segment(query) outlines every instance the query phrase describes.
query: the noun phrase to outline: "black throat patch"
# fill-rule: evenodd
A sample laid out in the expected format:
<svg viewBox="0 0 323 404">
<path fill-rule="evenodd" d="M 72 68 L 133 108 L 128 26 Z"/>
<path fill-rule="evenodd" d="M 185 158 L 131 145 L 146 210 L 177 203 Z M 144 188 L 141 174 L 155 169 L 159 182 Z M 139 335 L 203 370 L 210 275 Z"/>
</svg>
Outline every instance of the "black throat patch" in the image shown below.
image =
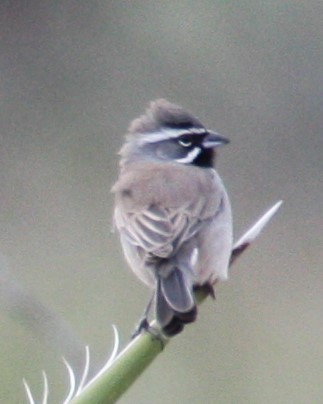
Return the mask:
<svg viewBox="0 0 323 404">
<path fill-rule="evenodd" d="M 215 157 L 215 153 L 213 149 L 202 149 L 202 150 L 196 158 L 191 164 L 200 167 L 209 168 L 213 167 L 214 157 Z"/>
</svg>

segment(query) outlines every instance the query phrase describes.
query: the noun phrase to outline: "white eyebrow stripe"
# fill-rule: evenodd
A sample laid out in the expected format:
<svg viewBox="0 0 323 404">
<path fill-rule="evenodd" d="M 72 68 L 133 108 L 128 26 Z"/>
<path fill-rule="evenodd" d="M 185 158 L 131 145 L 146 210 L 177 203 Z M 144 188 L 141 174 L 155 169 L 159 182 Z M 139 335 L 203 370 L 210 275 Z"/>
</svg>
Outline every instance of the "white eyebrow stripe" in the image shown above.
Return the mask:
<svg viewBox="0 0 323 404">
<path fill-rule="evenodd" d="M 139 133 L 140 141 L 144 143 L 153 143 L 171 138 L 176 138 L 186 134 L 202 134 L 207 133 L 206 129 L 202 128 L 194 128 L 190 129 L 162 129 L 159 131 L 151 132 L 143 134 Z"/>
<path fill-rule="evenodd" d="M 187 155 L 186 157 L 174 160 L 176 161 L 176 162 L 184 164 L 188 163 L 192 163 L 199 154 L 201 152 L 201 148 L 200 147 L 196 147 L 190 151 Z"/>
</svg>

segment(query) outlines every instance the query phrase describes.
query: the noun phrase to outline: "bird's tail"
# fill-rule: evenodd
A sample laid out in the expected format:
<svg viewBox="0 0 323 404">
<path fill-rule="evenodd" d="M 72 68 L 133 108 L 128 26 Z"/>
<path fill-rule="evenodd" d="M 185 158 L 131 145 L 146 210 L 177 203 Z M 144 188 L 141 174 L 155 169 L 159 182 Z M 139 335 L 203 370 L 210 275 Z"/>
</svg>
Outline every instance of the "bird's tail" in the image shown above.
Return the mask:
<svg viewBox="0 0 323 404">
<path fill-rule="evenodd" d="M 185 276 L 181 270 L 177 268 L 174 268 L 167 277 L 158 276 L 155 299 L 156 311 L 156 317 L 158 322 L 162 328 L 163 333 L 168 336 L 173 336 L 181 332 L 185 324 L 190 323 L 195 321 L 197 314 L 197 308 L 192 289 L 192 285 L 186 280 Z"/>
</svg>

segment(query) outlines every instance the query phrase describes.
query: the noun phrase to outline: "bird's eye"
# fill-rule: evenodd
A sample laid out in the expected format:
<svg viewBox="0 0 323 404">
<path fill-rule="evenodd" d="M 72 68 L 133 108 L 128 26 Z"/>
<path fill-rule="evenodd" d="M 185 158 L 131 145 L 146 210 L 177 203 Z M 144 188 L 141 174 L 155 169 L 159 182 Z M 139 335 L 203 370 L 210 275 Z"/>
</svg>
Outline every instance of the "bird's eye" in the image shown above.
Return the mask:
<svg viewBox="0 0 323 404">
<path fill-rule="evenodd" d="M 193 142 L 189 139 L 178 139 L 178 143 L 182 146 L 187 148 L 188 147 L 192 146 Z"/>
</svg>

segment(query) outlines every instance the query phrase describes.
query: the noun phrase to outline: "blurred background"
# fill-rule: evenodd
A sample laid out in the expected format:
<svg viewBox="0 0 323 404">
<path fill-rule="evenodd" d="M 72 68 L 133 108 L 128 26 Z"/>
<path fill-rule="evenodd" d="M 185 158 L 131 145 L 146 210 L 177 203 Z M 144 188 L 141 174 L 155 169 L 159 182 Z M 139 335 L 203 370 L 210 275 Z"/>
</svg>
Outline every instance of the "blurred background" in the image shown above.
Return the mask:
<svg viewBox="0 0 323 404">
<path fill-rule="evenodd" d="M 25 403 L 22 378 L 26 376 L 37 396 L 41 391 L 41 370 L 46 369 L 49 379 L 52 402 L 60 402 L 67 388 L 65 371 L 60 356 L 68 349 L 66 337 L 58 338 L 54 329 L 37 330 L 32 322 L 35 316 L 44 325 L 52 316 L 71 325 L 69 336 L 90 345 L 94 360 L 101 364 L 109 354 L 113 341 L 111 324 L 117 324 L 124 347 L 150 293 L 129 271 L 123 259 L 117 236 L 111 232 L 113 199 L 110 189 L 117 176 L 118 162 L 117 152 L 130 121 L 142 113 L 150 100 L 163 97 L 182 105 L 197 115 L 206 125 L 231 139 L 231 144 L 221 150 L 217 166 L 232 199 L 236 238 L 277 200 L 284 199 L 283 207 L 251 249 L 232 268 L 230 280 L 218 286 L 216 302 L 208 301 L 201 307 L 198 321 L 174 340 L 122 399 L 121 403 L 260 403 L 320 403 L 323 396 L 323 231 L 323 120 L 322 116 L 323 6 L 320 0 L 278 1 L 165 1 L 161 2 L 92 0 L 48 1 L 26 1 L 2 0 L 0 7 L 0 249 L 1 254 L 0 287 L 0 403 Z M 32 309 L 28 295 L 41 302 Z M 50 316 L 41 310 L 42 304 L 51 309 Z M 15 298 L 18 289 L 24 298 Z"/>
</svg>

